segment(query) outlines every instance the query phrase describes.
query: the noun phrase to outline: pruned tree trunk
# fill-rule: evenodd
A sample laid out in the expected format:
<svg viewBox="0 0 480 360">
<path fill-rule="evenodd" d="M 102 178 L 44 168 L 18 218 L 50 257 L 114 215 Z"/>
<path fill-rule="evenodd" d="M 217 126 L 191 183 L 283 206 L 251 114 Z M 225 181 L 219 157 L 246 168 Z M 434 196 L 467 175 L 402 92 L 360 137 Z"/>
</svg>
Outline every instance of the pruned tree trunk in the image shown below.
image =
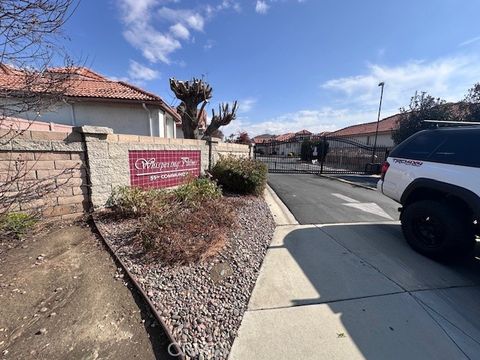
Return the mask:
<svg viewBox="0 0 480 360">
<path fill-rule="evenodd" d="M 178 99 L 183 102 L 176 108 L 182 119 L 182 127 L 184 138 L 191 139 L 197 138 L 197 133 L 201 115 L 206 105 L 211 98 L 213 90 L 209 84 L 200 79 L 193 78 L 191 81 L 182 81 L 171 78 L 170 81 L 170 88 Z M 200 110 L 198 110 L 199 104 L 202 104 Z"/>
<path fill-rule="evenodd" d="M 216 115 L 214 109 L 212 109 L 212 117 L 211 121 L 204 134 L 204 138 L 212 136 L 221 126 L 225 126 L 229 124 L 236 119 L 236 114 L 238 107 L 238 101 L 234 101 L 232 108 L 228 103 L 221 103 L 219 106 L 219 111 Z"/>
</svg>

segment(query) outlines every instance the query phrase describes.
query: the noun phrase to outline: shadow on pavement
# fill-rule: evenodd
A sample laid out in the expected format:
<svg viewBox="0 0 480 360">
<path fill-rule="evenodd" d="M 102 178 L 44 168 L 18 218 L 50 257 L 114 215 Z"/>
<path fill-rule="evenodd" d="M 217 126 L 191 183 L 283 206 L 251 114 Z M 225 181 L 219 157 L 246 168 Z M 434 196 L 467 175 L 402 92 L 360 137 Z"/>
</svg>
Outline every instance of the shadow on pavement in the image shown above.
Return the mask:
<svg viewBox="0 0 480 360">
<path fill-rule="evenodd" d="M 366 186 L 375 190 L 378 182 L 380 179 L 380 177 L 375 175 L 328 175 L 329 177 L 341 179 L 349 182 L 354 184 Z"/>
<path fill-rule="evenodd" d="M 329 354 L 349 354 L 371 359 L 440 359 L 477 358 L 480 353 L 480 290 L 477 286 L 480 282 L 480 250 L 477 245 L 476 255 L 460 263 L 446 265 L 435 262 L 416 253 L 404 242 L 399 225 L 360 224 L 312 227 L 291 231 L 284 239 L 282 244 L 273 244 L 272 251 L 286 249 L 298 266 L 312 288 L 306 290 L 305 294 L 316 292 L 316 297 L 290 299 L 293 311 L 297 311 L 295 318 L 302 318 L 304 328 L 317 333 L 318 341 L 332 335 L 331 331 L 336 332 L 336 339 L 321 347 Z M 294 290 L 291 295 L 299 295 L 302 291 Z M 312 306 L 297 306 L 307 304 L 323 304 Z M 293 287 L 296 279 L 292 277 Z"/>
</svg>

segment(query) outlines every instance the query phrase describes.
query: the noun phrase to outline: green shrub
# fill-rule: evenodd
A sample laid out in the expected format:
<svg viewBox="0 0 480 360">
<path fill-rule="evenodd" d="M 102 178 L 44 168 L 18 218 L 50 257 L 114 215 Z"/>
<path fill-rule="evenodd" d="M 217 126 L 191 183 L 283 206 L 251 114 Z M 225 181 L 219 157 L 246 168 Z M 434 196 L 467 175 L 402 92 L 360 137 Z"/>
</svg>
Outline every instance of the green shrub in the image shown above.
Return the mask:
<svg viewBox="0 0 480 360">
<path fill-rule="evenodd" d="M 36 224 L 37 220 L 34 216 L 24 213 L 17 213 L 14 212 L 5 214 L 0 217 L 0 235 L 5 236 L 13 236 L 18 239 L 22 238 L 27 232 L 29 230 Z"/>
<path fill-rule="evenodd" d="M 301 152 L 300 156 L 302 161 L 310 161 L 315 159 L 320 162 L 324 161 L 329 151 L 329 142 L 323 139 L 316 141 L 312 141 L 307 139 L 302 142 L 301 148 Z M 315 156 L 313 155 L 316 149 L 317 155 Z"/>
<path fill-rule="evenodd" d="M 217 199 L 222 196 L 222 192 L 219 186 L 213 181 L 206 178 L 198 178 L 190 181 L 186 184 L 182 185 L 173 191 L 178 200 L 182 202 L 187 202 L 193 204 L 198 204 L 204 201 L 209 200 Z"/>
<path fill-rule="evenodd" d="M 261 195 L 266 186 L 268 167 L 262 162 L 246 158 L 241 158 L 230 155 L 228 156 L 221 156 L 220 158 L 212 169 L 211 173 L 224 190 L 240 194 L 246 194 Z"/>
<path fill-rule="evenodd" d="M 107 206 L 111 207 L 120 212 L 126 215 L 142 215 L 149 211 L 154 203 L 162 203 L 166 201 L 167 194 L 164 191 L 155 189 L 145 190 L 137 187 L 119 186 L 114 189 L 107 203 Z"/>
</svg>

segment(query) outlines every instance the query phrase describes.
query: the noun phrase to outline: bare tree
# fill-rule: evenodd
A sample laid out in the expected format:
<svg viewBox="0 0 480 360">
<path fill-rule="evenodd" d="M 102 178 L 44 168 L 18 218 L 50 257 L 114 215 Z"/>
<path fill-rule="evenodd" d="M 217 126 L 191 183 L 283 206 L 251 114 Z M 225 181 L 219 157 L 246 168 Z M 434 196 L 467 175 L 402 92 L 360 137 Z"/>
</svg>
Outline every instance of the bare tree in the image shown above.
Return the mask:
<svg viewBox="0 0 480 360">
<path fill-rule="evenodd" d="M 171 78 L 170 81 L 170 88 L 181 102 L 177 109 L 182 119 L 182 128 L 184 137 L 188 139 L 194 139 L 198 137 L 198 127 L 202 113 L 209 100 L 211 99 L 213 90 L 209 84 L 200 79 L 193 78 L 191 81 L 182 81 Z M 197 108 L 201 104 L 200 110 Z"/>
<path fill-rule="evenodd" d="M 171 77 L 170 82 L 170 88 L 181 102 L 177 109 L 182 119 L 182 128 L 184 137 L 188 139 L 195 139 L 201 136 L 198 131 L 205 108 L 212 96 L 212 87 L 203 80 L 194 78 L 190 81 L 181 81 Z M 219 113 L 216 115 L 212 109 L 212 119 L 210 124 L 203 135 L 205 137 L 214 135 L 220 127 L 228 124 L 235 119 L 238 106 L 236 100 L 230 110 L 229 104 L 221 104 L 219 107 Z M 200 104 L 200 109 L 197 108 Z"/>
<path fill-rule="evenodd" d="M 467 94 L 464 99 L 464 100 L 461 104 L 461 108 L 463 111 L 462 118 L 466 121 L 476 121 L 476 122 L 480 121 L 480 83 L 476 83 L 469 89 Z"/>
<path fill-rule="evenodd" d="M 62 38 L 62 27 L 75 10 L 79 0 L 0 0 L 0 146 L 7 144 L 28 129 L 29 123 L 20 128 L 18 122 L 9 120 L 19 115 L 41 113 L 63 99 L 71 84 L 70 77 L 75 67 L 63 48 L 59 45 Z M 42 197 L 47 192 L 54 191 L 58 186 L 54 179 L 48 179 L 31 184 L 27 176 L 35 164 L 28 163 L 17 154 L 9 153 L 10 157 L 3 158 L 10 165 L 0 173 L 0 215 L 6 212 L 16 203 Z M 51 69 L 54 62 L 63 64 L 62 69 Z"/>
<path fill-rule="evenodd" d="M 219 111 L 216 115 L 214 109 L 212 109 L 212 118 L 210 123 L 205 132 L 204 136 L 207 137 L 212 136 L 221 126 L 225 126 L 229 124 L 236 119 L 236 112 L 238 108 L 238 104 L 236 100 L 231 109 L 228 103 L 221 103 L 219 106 Z"/>
<path fill-rule="evenodd" d="M 72 14 L 78 4 L 78 0 L 1 0 L 0 5 L 0 71 L 2 75 L 0 79 L 0 128 L 4 128 L 0 135 L 0 144 L 5 144 L 17 136 L 20 129 L 15 128 L 15 124 L 8 121 L 8 118 L 27 113 L 36 114 L 48 109 L 62 99 L 69 85 L 68 79 L 73 71 L 73 63 L 64 50 L 59 44 L 62 37 L 62 27 Z M 55 71 L 50 68 L 54 60 L 62 62 L 63 67 L 61 71 Z"/>
</svg>

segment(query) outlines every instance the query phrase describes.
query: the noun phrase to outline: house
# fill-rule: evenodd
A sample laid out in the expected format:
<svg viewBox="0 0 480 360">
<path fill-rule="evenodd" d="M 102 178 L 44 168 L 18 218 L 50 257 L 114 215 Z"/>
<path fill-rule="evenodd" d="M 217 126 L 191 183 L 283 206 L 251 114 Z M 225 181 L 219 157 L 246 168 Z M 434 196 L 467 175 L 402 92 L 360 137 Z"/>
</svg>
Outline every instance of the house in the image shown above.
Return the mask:
<svg viewBox="0 0 480 360">
<path fill-rule="evenodd" d="M 103 126 L 111 128 L 117 133 L 175 138 L 182 138 L 181 119 L 177 112 L 158 96 L 122 81 L 111 80 L 85 67 L 77 67 L 72 69 L 58 68 L 49 69 L 43 76 L 48 77 L 47 81 L 57 78 L 62 84 L 62 98 L 47 109 L 38 114 L 31 111 L 15 114 L 16 117 L 31 120 L 76 126 L 88 125 Z M 7 65 L 0 64 L 0 89 L 3 106 L 10 104 L 15 100 L 36 91 L 35 87 L 29 86 L 26 73 Z"/>
<path fill-rule="evenodd" d="M 279 135 L 278 136 L 266 134 L 257 136 L 253 138 L 254 144 L 255 142 L 257 152 L 269 155 L 278 154 L 276 155 L 300 154 L 301 149 L 301 145 L 304 140 L 310 139 L 313 134 L 307 130 L 302 130 L 292 134 L 292 132 Z"/>
<path fill-rule="evenodd" d="M 339 130 L 332 132 L 327 135 L 330 137 L 337 137 L 346 138 L 368 145 L 374 145 L 377 122 L 372 122 L 349 126 Z M 397 127 L 397 123 L 401 115 L 397 114 L 378 121 L 378 128 L 377 147 L 394 147 L 394 142 L 391 136 Z"/>
</svg>

